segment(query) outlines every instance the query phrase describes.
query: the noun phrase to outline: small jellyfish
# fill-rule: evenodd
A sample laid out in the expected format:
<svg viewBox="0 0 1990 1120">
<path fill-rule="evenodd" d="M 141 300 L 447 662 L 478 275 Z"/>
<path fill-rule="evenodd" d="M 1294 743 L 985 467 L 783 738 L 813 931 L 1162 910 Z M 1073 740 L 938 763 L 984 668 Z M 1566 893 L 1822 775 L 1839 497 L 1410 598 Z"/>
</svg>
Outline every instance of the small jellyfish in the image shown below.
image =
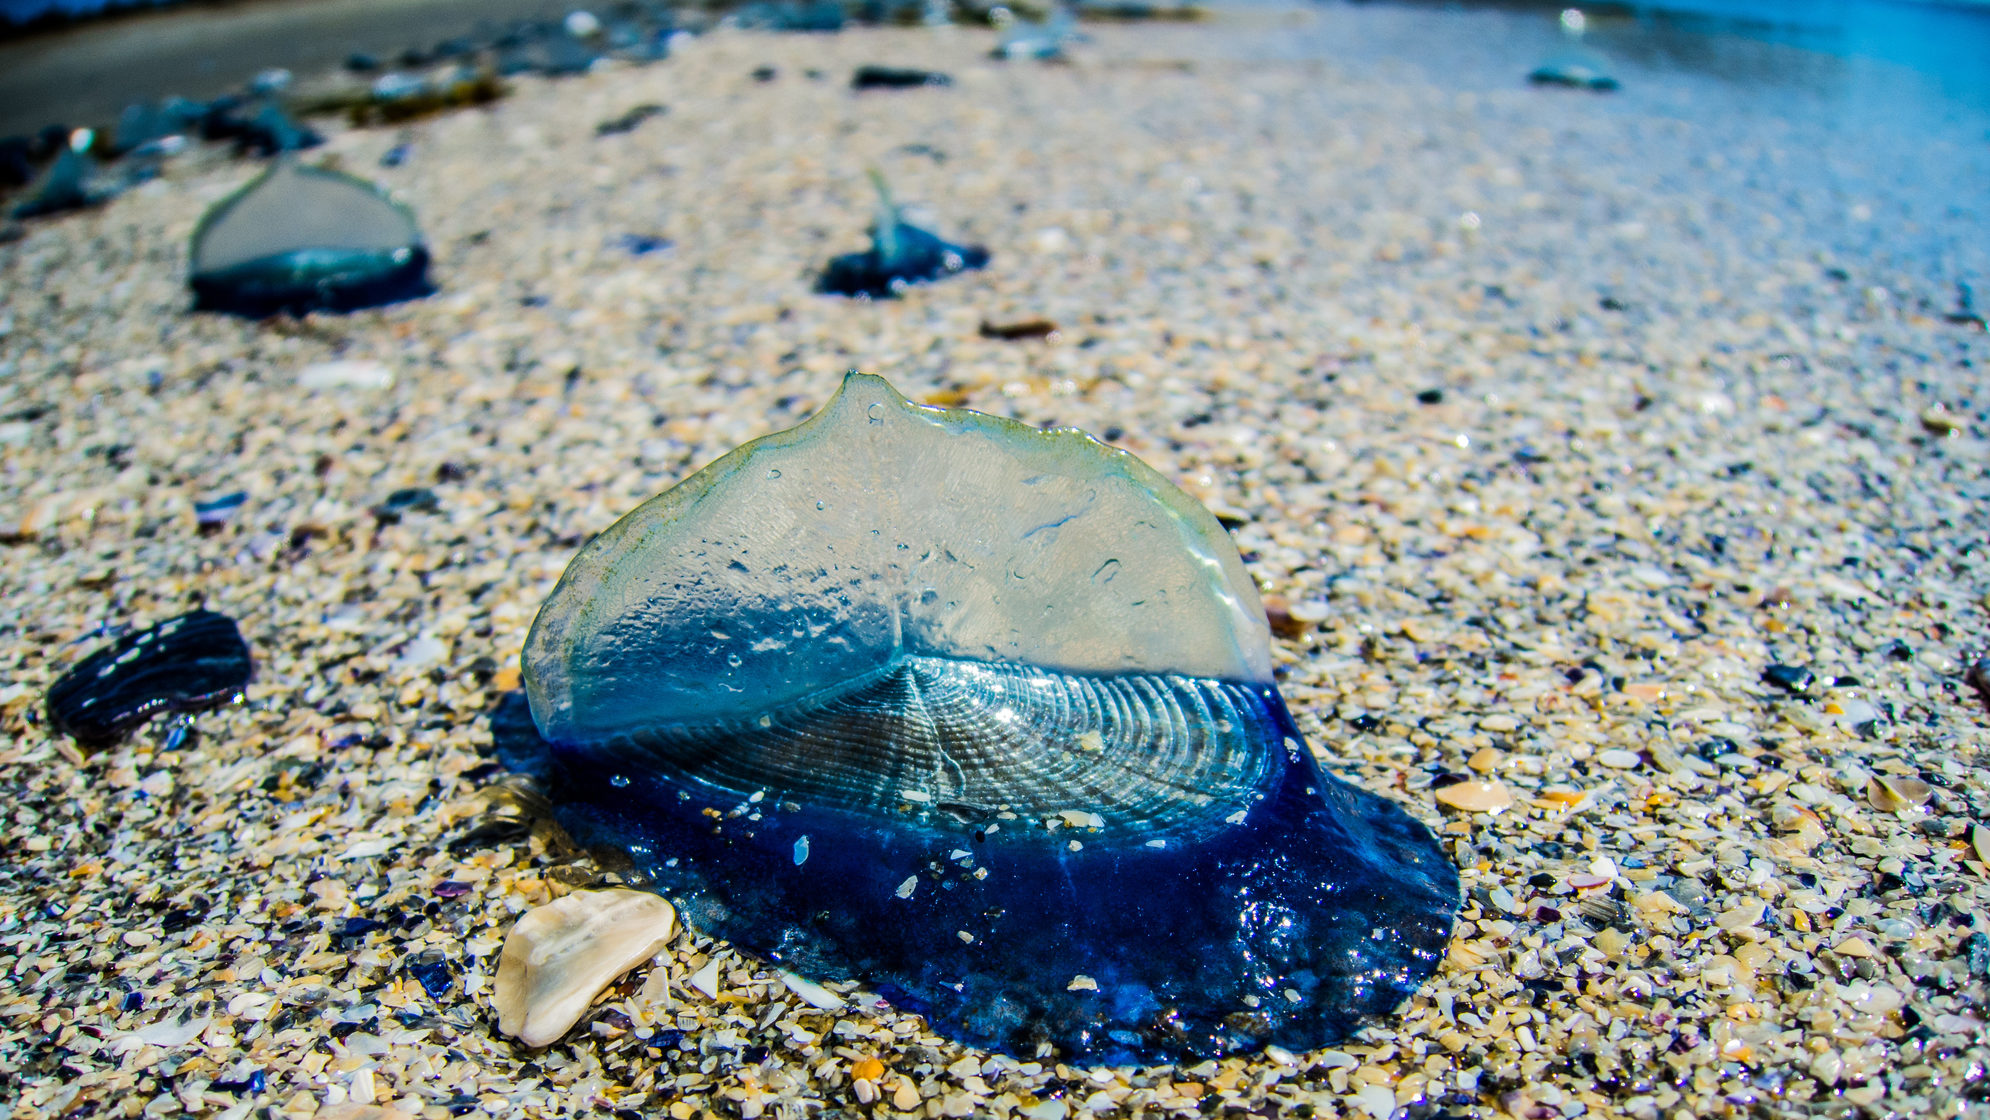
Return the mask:
<svg viewBox="0 0 1990 1120">
<path fill-rule="evenodd" d="M 1006 27 L 997 46 L 992 53 L 997 59 L 1024 59 L 1055 60 L 1064 58 L 1067 44 L 1078 39 L 1075 15 L 1067 5 L 1060 4 L 1044 22 L 1017 20 Z"/>
<path fill-rule="evenodd" d="M 865 299 L 894 297 L 910 284 L 927 282 L 963 271 L 985 267 L 991 256 L 984 247 L 955 245 L 904 221 L 881 175 L 874 171 L 869 174 L 879 198 L 871 230 L 872 246 L 867 251 L 834 257 L 818 283 L 821 292 Z"/>
<path fill-rule="evenodd" d="M 1608 73 L 1600 57 L 1581 45 L 1588 21 L 1584 13 L 1578 9 L 1570 8 L 1560 12 L 1559 24 L 1568 46 L 1528 74 L 1529 82 L 1536 85 L 1551 85 L 1602 92 L 1614 91 L 1619 88 L 1619 81 Z"/>
<path fill-rule="evenodd" d="M 46 703 L 52 725 L 88 747 L 109 746 L 158 713 L 173 711 L 186 712 L 219 705 L 239 695 L 250 679 L 252 664 L 249 650 L 233 619 L 203 608 L 125 636 L 93 652 L 62 675 L 49 690 Z"/>
<path fill-rule="evenodd" d="M 1528 74 L 1528 82 L 1537 85 L 1551 85 L 1602 92 L 1614 91 L 1621 87 L 1619 81 L 1607 72 L 1598 58 L 1587 52 L 1569 52 L 1555 56 Z"/>
<path fill-rule="evenodd" d="M 99 175 L 97 162 L 89 153 L 96 137 L 91 129 L 78 129 L 70 135 L 68 143 L 61 147 L 54 161 L 28 189 L 24 197 L 11 211 L 13 218 L 25 218 L 43 216 L 100 205 L 117 194 L 117 187 L 107 182 Z"/>
<path fill-rule="evenodd" d="M 198 308 L 258 317 L 285 311 L 300 314 L 314 310 L 345 311 L 425 296 L 434 290 L 427 278 L 428 254 L 411 214 L 375 186 L 340 172 L 304 166 L 286 158 L 210 210 L 194 232 L 190 281 Z"/>
<path fill-rule="evenodd" d="M 1438 967 L 1459 901 L 1458 876 L 1429 832 L 1395 803 L 1329 775 L 1307 749 L 1274 684 L 1267 618 L 1237 549 L 1213 515 L 1140 461 L 1078 432 L 911 404 L 879 378 L 853 373 L 824 409 L 797 427 L 741 446 L 623 518 L 582 548 L 539 613 L 522 656 L 532 726 L 507 714 L 499 754 L 546 783 L 566 827 L 584 843 L 621 847 L 699 933 L 724 937 L 812 979 L 858 978 L 955 1039 L 1033 1057 L 1049 1053 L 1113 1064 L 1212 1056 L 1274 1044 L 1298 1051 L 1327 1045 L 1395 1007 Z"/>
</svg>

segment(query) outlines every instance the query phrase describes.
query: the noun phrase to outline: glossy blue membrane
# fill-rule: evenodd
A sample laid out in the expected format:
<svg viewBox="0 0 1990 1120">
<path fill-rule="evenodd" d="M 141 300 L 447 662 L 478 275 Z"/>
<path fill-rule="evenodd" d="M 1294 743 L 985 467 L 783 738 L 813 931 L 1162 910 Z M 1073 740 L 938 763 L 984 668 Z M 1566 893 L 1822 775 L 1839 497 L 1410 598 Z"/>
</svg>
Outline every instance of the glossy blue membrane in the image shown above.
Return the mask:
<svg viewBox="0 0 1990 1120">
<path fill-rule="evenodd" d="M 625 742 L 611 749 L 549 743 L 516 714 L 498 721 L 499 743 L 511 765 L 545 778 L 563 824 L 581 843 L 624 849 L 655 888 L 676 901 L 687 924 L 816 979 L 856 978 L 960 1041 L 1028 1057 L 1048 1055 L 1113 1065 L 1217 1056 L 1273 1043 L 1299 1051 L 1329 1044 L 1395 1007 L 1437 968 L 1459 900 L 1457 875 L 1429 833 L 1397 806 L 1321 772 L 1272 687 L 1174 678 L 1159 685 L 1178 696 L 1217 697 L 1267 751 L 1247 808 L 1225 801 L 1195 828 L 1121 834 L 946 805 L 905 801 L 884 813 L 801 804 L 772 789 L 743 795 L 701 779 L 695 767 L 659 766 L 656 748 Z M 890 688 L 873 687 L 845 703 L 888 706 Z M 707 752 L 722 755 L 728 742 L 715 734 Z"/>
<path fill-rule="evenodd" d="M 1118 1063 L 1187 1059 L 1277 1043 L 1297 1050 L 1326 1045 L 1394 1006 L 1437 967 L 1458 902 L 1458 878 L 1429 833 L 1396 806 L 1323 773 L 1275 690 L 1265 613 L 1232 541 L 1209 512 L 1138 460 L 1075 431 L 1040 431 L 1010 420 L 910 404 L 881 379 L 857 374 L 810 420 L 737 449 L 621 519 L 580 551 L 536 619 L 522 658 L 530 721 L 509 705 L 492 722 L 502 759 L 544 782 L 563 823 L 582 843 L 621 848 L 691 924 L 819 980 L 856 978 L 960 1040 L 1015 1053 Z"/>
</svg>

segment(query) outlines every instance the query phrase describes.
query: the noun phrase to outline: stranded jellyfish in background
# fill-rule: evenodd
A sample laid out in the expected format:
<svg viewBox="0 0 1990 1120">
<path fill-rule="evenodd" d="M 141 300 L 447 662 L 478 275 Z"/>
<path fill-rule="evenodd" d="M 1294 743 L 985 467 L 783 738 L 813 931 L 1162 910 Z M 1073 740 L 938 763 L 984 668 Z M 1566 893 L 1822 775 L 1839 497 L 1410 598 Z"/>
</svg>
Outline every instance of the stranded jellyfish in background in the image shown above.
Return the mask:
<svg viewBox="0 0 1990 1120">
<path fill-rule="evenodd" d="M 984 247 L 953 244 L 924 229 L 905 222 L 882 177 L 874 171 L 869 175 L 879 198 L 870 232 L 873 245 L 866 251 L 833 257 L 817 285 L 823 293 L 867 299 L 895 297 L 909 284 L 929 282 L 963 271 L 984 268 L 992 257 Z"/>
<path fill-rule="evenodd" d="M 434 291 L 427 278 L 428 253 L 411 214 L 374 185 L 337 171 L 304 166 L 285 158 L 239 191 L 217 204 L 202 220 L 193 237 L 190 281 L 198 308 L 258 317 L 280 312 L 345 311 L 424 296 Z"/>
<path fill-rule="evenodd" d="M 1458 877 L 1426 830 L 1395 805 L 1322 772 L 1273 687 L 1266 617 L 1234 545 L 1210 513 L 1137 459 L 1074 430 L 1043 431 L 979 413 L 914 406 L 876 376 L 852 374 L 825 409 L 795 428 L 743 445 L 631 513 L 582 549 L 539 614 L 523 656 L 538 759 L 565 822 L 584 842 L 622 846 L 699 931 L 727 938 L 818 980 L 854 976 L 963 1042 L 1121 1064 L 1212 1055 L 1274 1043 L 1296 1049 L 1320 1046 L 1391 1010 L 1438 966 L 1458 902 Z"/>
</svg>

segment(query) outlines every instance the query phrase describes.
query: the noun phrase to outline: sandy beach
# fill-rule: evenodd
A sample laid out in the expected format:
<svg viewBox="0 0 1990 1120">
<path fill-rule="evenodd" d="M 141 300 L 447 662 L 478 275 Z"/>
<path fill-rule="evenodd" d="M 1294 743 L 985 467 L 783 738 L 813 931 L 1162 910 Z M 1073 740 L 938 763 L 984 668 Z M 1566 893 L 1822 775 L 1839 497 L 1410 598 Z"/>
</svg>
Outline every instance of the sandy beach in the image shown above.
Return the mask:
<svg viewBox="0 0 1990 1120">
<path fill-rule="evenodd" d="M 303 156 L 379 181 L 415 210 L 434 256 L 435 296 L 358 314 L 256 322 L 187 312 L 187 241 L 200 215 L 258 167 L 204 148 L 99 210 L 27 223 L 0 251 L 0 719 L 0 967 L 0 1095 L 16 1117 L 917 1116 L 1990 1116 L 1990 697 L 1967 676 L 1990 634 L 1990 340 L 1957 283 L 1990 300 L 1990 155 L 1969 112 L 1902 129 L 1837 92 L 1824 61 L 1784 88 L 1632 62 L 1617 96 L 1524 86 L 1555 31 L 1512 14 L 1267 6 L 1192 24 L 1096 25 L 1070 65 L 993 61 L 993 32 L 956 28 L 698 36 L 663 64 L 517 82 L 496 105 L 373 130 L 319 120 L 328 144 Z M 688 933 L 612 989 L 566 1040 L 533 1052 L 496 1033 L 489 992 L 502 938 L 522 911 L 621 873 L 567 843 L 531 790 L 491 762 L 487 711 L 511 689 L 531 618 L 582 541 L 739 442 L 793 425 L 827 400 L 850 367 L 886 375 L 908 398 L 1088 430 L 1138 455 L 1223 517 L 1274 612 L 1279 687 L 1322 763 L 1425 820 L 1460 866 L 1467 897 L 1444 968 L 1394 1016 L 1335 1048 L 1156 1068 L 1088 1068 L 964 1049 L 830 976 L 852 1007 L 819 1012 L 752 956 Z M 45 726 L 43 693 L 114 626 L 152 623 L 200 605 L 237 618 L 257 661 L 245 703 L 204 714 L 171 750 L 165 720 L 89 758 Z M 990 247 L 991 266 L 871 304 L 811 292 L 828 257 L 863 248 L 872 167 L 943 236 Z M 866 62 L 946 70 L 952 87 L 854 94 L 848 80 Z M 193 504 L 241 490 L 248 500 L 219 531 L 198 532 Z M 383 519 L 375 508 L 404 487 L 430 487 L 438 506 Z M 982 324 L 1054 321 L 1050 339 L 984 338 Z M 594 127 L 648 102 L 668 110 L 614 136 Z M 715 999 L 688 979 L 720 960 Z"/>
</svg>

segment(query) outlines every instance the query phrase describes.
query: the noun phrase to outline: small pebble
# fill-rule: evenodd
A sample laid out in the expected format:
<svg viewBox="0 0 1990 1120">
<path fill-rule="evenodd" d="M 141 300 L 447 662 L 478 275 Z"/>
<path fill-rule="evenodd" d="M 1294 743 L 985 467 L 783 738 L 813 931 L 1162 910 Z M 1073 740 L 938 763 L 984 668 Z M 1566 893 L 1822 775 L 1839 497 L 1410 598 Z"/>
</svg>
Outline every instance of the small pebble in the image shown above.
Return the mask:
<svg viewBox="0 0 1990 1120">
<path fill-rule="evenodd" d="M 857 90 L 884 89 L 898 89 L 945 86 L 952 85 L 952 79 L 947 74 L 919 69 L 866 65 L 858 68 L 853 75 L 851 87 Z"/>
<path fill-rule="evenodd" d="M 1814 680 L 1814 674 L 1808 668 L 1779 664 L 1771 664 L 1762 672 L 1762 680 L 1791 694 L 1802 694 L 1807 692 Z"/>
<path fill-rule="evenodd" d="M 394 373 L 381 362 L 365 360 L 335 360 L 315 364 L 304 368 L 297 376 L 296 381 L 299 387 L 309 390 L 342 388 L 383 389 L 391 387 L 395 381 Z"/>
<path fill-rule="evenodd" d="M 1434 797 L 1442 805 L 1465 812 L 1498 813 L 1512 806 L 1514 800 L 1507 786 L 1498 779 L 1458 781 L 1436 790 Z"/>
<path fill-rule="evenodd" d="M 1916 779 L 1875 775 L 1869 782 L 1866 791 L 1869 804 L 1879 811 L 1891 813 L 1905 812 L 1925 806 L 1932 795 L 1931 787 L 1926 783 Z"/>
<path fill-rule="evenodd" d="M 1642 757 L 1636 752 L 1618 748 L 1600 750 L 1594 757 L 1599 764 L 1615 769 L 1630 769 L 1638 767 Z"/>
</svg>

